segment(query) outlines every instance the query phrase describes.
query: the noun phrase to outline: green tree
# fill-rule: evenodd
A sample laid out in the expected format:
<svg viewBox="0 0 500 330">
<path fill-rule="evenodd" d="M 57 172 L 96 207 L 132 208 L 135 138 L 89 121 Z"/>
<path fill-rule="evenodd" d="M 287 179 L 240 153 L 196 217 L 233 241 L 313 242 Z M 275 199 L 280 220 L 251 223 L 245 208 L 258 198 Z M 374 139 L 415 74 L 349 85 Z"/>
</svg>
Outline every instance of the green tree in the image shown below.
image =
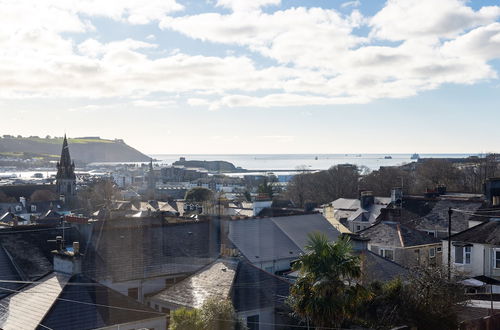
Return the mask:
<svg viewBox="0 0 500 330">
<path fill-rule="evenodd" d="M 44 201 L 53 201 L 58 199 L 58 195 L 53 192 L 49 190 L 43 189 L 39 190 L 36 190 L 31 194 L 30 199 L 31 202 Z"/>
<path fill-rule="evenodd" d="M 92 212 L 101 208 L 104 206 L 109 205 L 111 201 L 121 198 L 121 194 L 119 189 L 113 181 L 109 179 L 96 179 L 88 184 L 87 186 L 77 192 L 78 207 L 85 209 L 90 212 Z"/>
<path fill-rule="evenodd" d="M 204 302 L 203 306 L 199 309 L 189 309 L 183 308 L 175 310 L 171 314 L 171 320 L 170 329 L 175 330 L 244 330 L 245 328 L 237 317 L 236 313 L 230 301 L 222 299 L 210 298 Z"/>
<path fill-rule="evenodd" d="M 193 330 L 204 329 L 203 321 L 199 310 L 195 309 L 181 308 L 171 312 L 169 329 L 174 330 Z"/>
<path fill-rule="evenodd" d="M 195 202 L 202 202 L 207 201 L 213 199 L 214 195 L 214 193 L 209 189 L 201 187 L 195 187 L 186 192 L 186 193 L 185 197 L 186 201 Z"/>
<path fill-rule="evenodd" d="M 335 243 L 329 242 L 326 236 L 320 233 L 316 233 L 309 236 L 309 242 L 306 247 L 307 253 L 301 256 L 297 262 L 293 265 L 293 269 L 299 271 L 300 275 L 290 292 L 289 303 L 297 316 L 310 321 L 317 327 L 340 327 L 355 317 L 357 308 L 367 296 L 367 291 L 361 286 L 353 282 L 360 277 L 361 273 L 359 258 L 351 254 L 351 246 L 348 239 L 342 238 Z"/>
<path fill-rule="evenodd" d="M 201 309 L 201 313 L 204 325 L 204 329 L 209 330 L 225 330 L 242 329 L 241 324 L 238 319 L 231 302 L 228 300 L 224 300 L 211 298 L 206 301 L 203 305 Z"/>
<path fill-rule="evenodd" d="M 265 177 L 259 185 L 257 189 L 257 192 L 262 195 L 265 195 L 272 199 L 274 195 L 273 183 L 278 181 L 276 177 L 274 176 L 270 176 L 272 177 Z"/>
<path fill-rule="evenodd" d="M 458 329 L 458 320 L 457 316 L 462 307 L 466 305 L 467 299 L 463 285 L 458 282 L 459 278 L 448 280 L 447 270 L 439 267 L 415 268 L 404 283 L 400 278 L 384 284 L 376 283 L 371 283 L 372 299 L 362 306 L 360 317 L 368 322 L 367 326 L 379 328 L 405 325 L 427 330 Z"/>
</svg>

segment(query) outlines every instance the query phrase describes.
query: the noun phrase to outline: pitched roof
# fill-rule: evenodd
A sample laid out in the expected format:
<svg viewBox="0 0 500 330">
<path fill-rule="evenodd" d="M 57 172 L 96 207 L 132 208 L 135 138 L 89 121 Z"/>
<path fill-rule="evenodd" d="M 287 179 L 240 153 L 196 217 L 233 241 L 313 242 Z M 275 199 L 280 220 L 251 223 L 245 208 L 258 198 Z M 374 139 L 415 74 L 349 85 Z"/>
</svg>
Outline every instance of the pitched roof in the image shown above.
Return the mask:
<svg viewBox="0 0 500 330">
<path fill-rule="evenodd" d="M 21 281 L 22 279 L 8 255 L 4 248 L 0 246 L 0 279 L 8 281 Z M 11 290 L 16 290 L 23 285 L 22 284 L 13 282 L 2 282 L 0 285 L 0 298 L 11 293 Z"/>
<path fill-rule="evenodd" d="M 191 276 L 176 284 L 171 287 L 164 290 L 151 297 L 154 300 L 159 300 L 180 306 L 194 308 L 200 308 L 208 298 L 216 298 L 221 300 L 229 298 L 230 290 L 236 274 L 237 262 L 229 260 L 223 260 L 219 259 L 203 268 Z"/>
<path fill-rule="evenodd" d="M 340 198 L 330 203 L 330 204 L 334 209 L 335 216 L 339 219 L 342 218 L 346 218 L 350 221 L 364 221 L 372 223 L 374 222 L 380 214 L 382 209 L 387 207 L 391 202 L 391 197 L 374 197 L 374 203 L 369 205 L 365 208 L 362 207 L 359 199 L 350 199 Z"/>
<path fill-rule="evenodd" d="M 16 228 L 0 230 L 0 246 L 4 249 L 12 263 L 20 273 L 19 275 L 26 280 L 35 280 L 44 275 L 52 271 L 52 256 L 51 251 L 57 246 L 47 241 L 55 239 L 55 237 L 62 234 L 62 229 L 58 228 L 50 228 L 43 226 L 30 226 L 27 228 Z M 65 233 L 66 242 L 71 242 L 73 237 L 77 237 L 74 229 L 66 228 Z"/>
<path fill-rule="evenodd" d="M 137 302 L 133 299 L 112 290 L 81 275 L 72 276 L 58 273 L 51 273 L 38 281 L 18 290 L 0 301 L 0 325 L 2 329 L 61 329 L 70 330 L 98 328 L 152 318 L 161 317 L 161 314 Z"/>
<path fill-rule="evenodd" d="M 98 279 L 111 279 L 115 281 L 123 281 L 147 278 L 164 275 L 192 273 L 214 260 L 219 251 L 217 247 L 217 240 L 211 233 L 213 229 L 208 221 L 158 225 L 128 221 L 121 225 L 122 221 L 102 221 L 94 226 L 91 240 L 85 254 L 83 271 L 91 278 Z"/>
<path fill-rule="evenodd" d="M 276 217 L 270 218 L 303 252 L 309 240 L 308 234 L 315 232 L 318 232 L 326 235 L 329 241 L 336 241 L 340 233 L 333 225 L 320 214 L 308 214 L 304 215 L 300 215 L 283 217 Z"/>
<path fill-rule="evenodd" d="M 238 265 L 237 273 L 232 288 L 232 299 L 234 307 L 237 312 L 266 308 L 284 304 L 284 301 L 289 294 L 290 287 L 290 283 L 283 279 L 267 272 L 245 261 L 241 261 Z"/>
<path fill-rule="evenodd" d="M 260 219 L 252 219 L 228 221 L 229 231 L 228 237 L 231 241 L 249 261 L 254 262 L 267 261 L 291 258 L 297 258 L 302 251 L 284 232 L 280 230 L 270 217 Z"/>
<path fill-rule="evenodd" d="M 49 311 L 62 291 L 70 276 L 52 273 L 39 282 L 31 284 L 17 292 L 1 300 L 0 301 L 0 327 L 5 330 L 10 329 L 35 329 L 42 321 L 44 317 Z"/>
<path fill-rule="evenodd" d="M 398 278 L 398 277 L 403 278 L 407 277 L 409 275 L 409 271 L 402 266 L 388 259 L 376 254 L 371 251 L 367 250 L 363 250 L 356 253 L 360 256 L 363 281 L 368 282 L 378 281 L 383 282 L 392 280 Z"/>
<path fill-rule="evenodd" d="M 429 199 L 418 197 L 406 197 L 403 201 L 403 215 L 401 221 L 407 225 L 420 230 L 431 230 L 446 231 L 448 227 L 448 212 L 449 208 L 464 210 L 467 213 L 454 212 L 452 220 L 452 232 L 458 232 L 463 231 L 469 227 L 468 222 L 474 217 L 470 213 L 474 212 L 481 207 L 482 201 L 472 201 L 442 198 L 440 199 Z"/>
<path fill-rule="evenodd" d="M 185 307 L 201 307 L 207 298 L 231 298 L 234 308 L 238 312 L 270 307 L 282 304 L 289 293 L 290 283 L 285 280 L 256 267 L 244 260 L 237 260 L 219 259 L 196 273 L 171 287 L 156 294 L 151 299 L 158 300 Z"/>
<path fill-rule="evenodd" d="M 252 262 L 259 262 L 283 259 L 290 259 L 297 258 L 301 253 L 305 252 L 305 247 L 309 239 L 309 233 L 318 232 L 325 234 L 330 241 L 335 241 L 340 234 L 338 230 L 320 214 L 307 214 L 305 215 L 299 215 L 282 217 L 257 218 L 241 220 L 233 220 L 227 222 L 229 230 L 228 236 L 231 241 L 246 258 Z"/>
<path fill-rule="evenodd" d="M 441 242 L 438 239 L 412 228 L 396 222 L 382 221 L 366 229 L 359 232 L 360 235 L 370 239 L 370 244 L 372 244 L 389 247 L 403 247 L 401 248 L 427 244 L 431 244 Z"/>
<path fill-rule="evenodd" d="M 452 241 L 457 241 L 475 243 L 483 244 L 500 245 L 500 220 L 491 220 L 483 223 L 456 234 L 451 237 Z"/>
<path fill-rule="evenodd" d="M 161 314 L 127 296 L 121 294 L 100 284 L 80 275 L 74 275 L 69 281 L 49 311 L 44 318 L 39 329 L 62 329 L 69 330 L 92 329 L 160 317 L 163 316 Z"/>
</svg>

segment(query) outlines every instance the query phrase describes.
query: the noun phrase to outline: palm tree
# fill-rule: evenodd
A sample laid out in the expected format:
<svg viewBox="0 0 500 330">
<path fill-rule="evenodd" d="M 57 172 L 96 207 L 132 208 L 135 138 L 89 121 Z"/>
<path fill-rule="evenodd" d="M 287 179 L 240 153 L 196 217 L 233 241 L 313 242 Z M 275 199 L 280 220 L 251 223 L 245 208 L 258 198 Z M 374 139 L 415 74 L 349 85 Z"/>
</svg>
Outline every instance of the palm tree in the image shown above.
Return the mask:
<svg viewBox="0 0 500 330">
<path fill-rule="evenodd" d="M 356 309 L 366 296 L 364 288 L 354 283 L 354 280 L 360 277 L 361 273 L 359 258 L 351 254 L 351 247 L 348 239 L 342 238 L 335 243 L 329 242 L 326 236 L 320 233 L 309 234 L 309 242 L 306 247 L 307 253 L 301 256 L 298 261 L 294 263 L 293 269 L 299 271 L 300 276 L 291 289 L 289 303 L 297 315 L 312 322 L 318 328 L 329 327 L 339 327 L 348 320 L 353 319 Z"/>
</svg>

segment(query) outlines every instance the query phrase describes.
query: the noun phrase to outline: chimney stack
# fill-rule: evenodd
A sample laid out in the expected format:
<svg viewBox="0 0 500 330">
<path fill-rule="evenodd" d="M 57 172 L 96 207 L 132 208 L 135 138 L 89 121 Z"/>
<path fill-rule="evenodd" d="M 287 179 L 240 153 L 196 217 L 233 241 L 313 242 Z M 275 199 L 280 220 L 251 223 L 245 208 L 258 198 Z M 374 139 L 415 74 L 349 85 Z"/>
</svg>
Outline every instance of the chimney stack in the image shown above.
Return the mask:
<svg viewBox="0 0 500 330">
<path fill-rule="evenodd" d="M 361 194 L 360 198 L 361 206 L 364 210 L 365 209 L 369 207 L 374 204 L 374 196 L 372 191 L 362 191 Z"/>
<path fill-rule="evenodd" d="M 73 242 L 73 251 L 61 250 L 55 250 L 51 252 L 54 256 L 54 271 L 60 273 L 72 275 L 81 273 L 81 264 L 82 260 L 80 252 L 80 246 L 79 242 Z"/>
</svg>

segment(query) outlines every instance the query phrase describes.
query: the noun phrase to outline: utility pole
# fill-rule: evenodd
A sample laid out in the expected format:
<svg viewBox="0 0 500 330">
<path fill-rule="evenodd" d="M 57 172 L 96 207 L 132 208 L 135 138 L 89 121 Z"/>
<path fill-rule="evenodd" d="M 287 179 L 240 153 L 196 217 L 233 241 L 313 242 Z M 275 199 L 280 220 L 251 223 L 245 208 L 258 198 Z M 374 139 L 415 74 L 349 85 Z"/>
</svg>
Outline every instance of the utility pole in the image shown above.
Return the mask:
<svg viewBox="0 0 500 330">
<path fill-rule="evenodd" d="M 451 220 L 453 212 L 452 208 L 450 207 L 449 206 L 448 215 L 448 280 L 451 280 Z"/>
</svg>

